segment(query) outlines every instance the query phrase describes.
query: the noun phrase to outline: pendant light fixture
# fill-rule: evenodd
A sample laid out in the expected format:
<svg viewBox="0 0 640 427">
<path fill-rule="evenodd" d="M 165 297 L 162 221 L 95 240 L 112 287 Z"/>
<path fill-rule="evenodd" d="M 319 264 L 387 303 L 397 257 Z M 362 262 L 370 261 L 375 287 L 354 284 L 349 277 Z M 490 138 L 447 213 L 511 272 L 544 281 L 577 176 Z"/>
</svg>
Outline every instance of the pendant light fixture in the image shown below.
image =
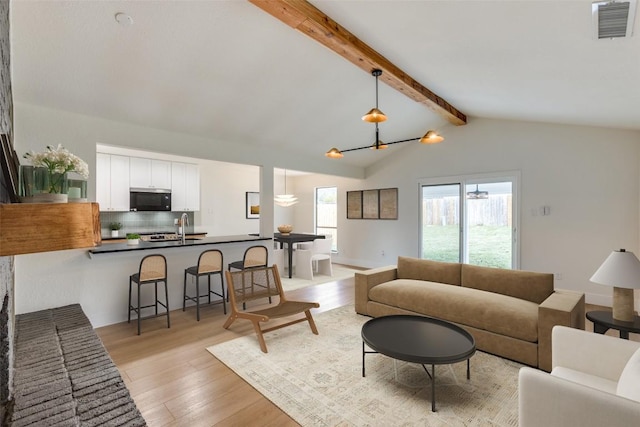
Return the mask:
<svg viewBox="0 0 640 427">
<path fill-rule="evenodd" d="M 280 195 L 276 195 L 274 198 L 274 204 L 284 207 L 288 207 L 298 203 L 298 198 L 291 194 L 287 194 L 286 186 L 287 184 L 287 171 L 285 168 L 284 179 L 284 194 Z"/>
<path fill-rule="evenodd" d="M 380 150 L 388 148 L 389 145 L 413 141 L 418 141 L 423 144 L 432 144 L 441 142 L 445 139 L 435 131 L 430 130 L 421 137 L 412 138 L 386 143 L 382 142 L 379 137 L 379 131 L 378 124 L 387 120 L 387 116 L 378 108 L 378 77 L 383 74 L 381 69 L 374 69 L 371 74 L 375 77 L 376 105 L 369 112 L 362 117 L 363 121 L 375 124 L 375 141 L 372 145 L 342 150 L 334 147 L 325 153 L 326 157 L 337 159 L 344 157 L 343 153 L 351 151 L 366 149 Z"/>
</svg>

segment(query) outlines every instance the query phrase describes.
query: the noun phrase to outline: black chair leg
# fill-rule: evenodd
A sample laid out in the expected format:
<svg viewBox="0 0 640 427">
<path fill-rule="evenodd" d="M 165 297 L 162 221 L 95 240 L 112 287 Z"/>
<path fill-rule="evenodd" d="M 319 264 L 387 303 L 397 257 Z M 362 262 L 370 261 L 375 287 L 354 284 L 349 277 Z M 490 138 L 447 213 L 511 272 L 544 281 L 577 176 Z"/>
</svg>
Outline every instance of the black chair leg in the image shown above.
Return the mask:
<svg viewBox="0 0 640 427">
<path fill-rule="evenodd" d="M 157 317 L 158 313 L 158 294 L 157 290 L 158 282 L 156 281 L 154 282 L 155 294 L 155 314 Z"/>
<path fill-rule="evenodd" d="M 211 304 L 211 273 L 209 273 L 207 274 L 208 280 L 208 304 Z"/>
<path fill-rule="evenodd" d="M 197 316 L 197 321 L 200 321 L 200 314 L 199 310 L 200 306 L 199 301 L 200 301 L 199 282 L 199 275 L 196 275 L 196 296 Z"/>
<path fill-rule="evenodd" d="M 225 297 L 224 280 L 222 272 L 219 272 L 221 280 L 221 292 L 222 298 L 223 312 L 225 315 L 227 314 Z"/>
<path fill-rule="evenodd" d="M 185 311 L 186 307 L 186 303 L 187 297 L 186 290 L 187 274 L 187 270 L 185 269 L 184 273 L 184 277 L 183 296 L 183 312 Z"/>
<path fill-rule="evenodd" d="M 132 307 L 131 302 L 132 284 L 132 279 L 130 278 L 129 286 L 128 305 L 128 323 L 130 323 L 131 317 L 131 309 Z"/>
<path fill-rule="evenodd" d="M 170 319 L 169 315 L 170 309 L 169 311 L 168 294 L 168 285 L 166 279 L 166 277 L 164 281 L 165 287 L 165 299 L 166 307 L 167 323 L 167 327 L 170 328 Z"/>
<path fill-rule="evenodd" d="M 140 302 L 140 283 L 138 283 L 137 290 L 137 334 L 140 335 L 141 333 L 141 321 Z"/>
</svg>

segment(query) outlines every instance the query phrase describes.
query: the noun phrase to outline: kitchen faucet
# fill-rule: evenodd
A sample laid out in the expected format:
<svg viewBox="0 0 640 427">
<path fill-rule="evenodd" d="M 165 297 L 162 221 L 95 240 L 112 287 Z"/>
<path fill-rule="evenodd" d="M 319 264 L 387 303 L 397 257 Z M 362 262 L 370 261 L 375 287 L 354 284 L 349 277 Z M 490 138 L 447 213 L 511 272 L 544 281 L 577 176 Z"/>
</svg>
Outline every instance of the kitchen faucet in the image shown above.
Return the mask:
<svg viewBox="0 0 640 427">
<path fill-rule="evenodd" d="M 185 244 L 186 226 L 189 225 L 188 217 L 187 213 L 182 213 L 180 220 L 181 230 L 181 244 Z"/>
</svg>

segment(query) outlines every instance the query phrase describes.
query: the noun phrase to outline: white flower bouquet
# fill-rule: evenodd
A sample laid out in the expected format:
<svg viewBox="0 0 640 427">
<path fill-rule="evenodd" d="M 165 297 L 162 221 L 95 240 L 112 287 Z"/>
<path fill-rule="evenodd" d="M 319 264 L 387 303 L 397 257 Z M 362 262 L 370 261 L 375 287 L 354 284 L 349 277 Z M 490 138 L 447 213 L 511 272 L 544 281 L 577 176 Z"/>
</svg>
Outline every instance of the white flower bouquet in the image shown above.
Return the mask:
<svg viewBox="0 0 640 427">
<path fill-rule="evenodd" d="M 25 154 L 24 158 L 29 159 L 34 167 L 43 167 L 48 170 L 49 180 L 49 193 L 60 193 L 65 174 L 69 172 L 74 172 L 80 175 L 86 179 L 89 175 L 89 172 L 87 163 L 67 150 L 59 143 L 57 147 L 47 146 L 46 151 L 40 153 L 32 151 Z"/>
</svg>

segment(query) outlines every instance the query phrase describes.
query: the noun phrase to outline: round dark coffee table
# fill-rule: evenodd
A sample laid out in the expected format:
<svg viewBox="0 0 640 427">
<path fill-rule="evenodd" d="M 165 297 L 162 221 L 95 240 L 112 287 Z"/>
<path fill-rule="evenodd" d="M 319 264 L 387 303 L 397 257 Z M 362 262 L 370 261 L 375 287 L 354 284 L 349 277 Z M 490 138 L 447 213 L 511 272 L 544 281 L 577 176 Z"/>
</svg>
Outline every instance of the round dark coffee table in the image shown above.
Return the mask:
<svg viewBox="0 0 640 427">
<path fill-rule="evenodd" d="M 435 412 L 435 365 L 448 364 L 467 361 L 467 379 L 470 379 L 470 367 L 469 360 L 476 350 L 474 338 L 467 331 L 452 323 L 438 319 L 428 317 L 408 315 L 393 315 L 371 319 L 363 325 L 361 334 L 363 341 L 362 366 L 362 376 L 365 377 L 365 354 L 370 353 L 379 353 L 403 361 L 421 364 L 432 381 L 432 411 Z M 365 344 L 369 346 L 373 351 L 365 351 Z M 425 365 L 432 365 L 431 374 Z"/>
</svg>

